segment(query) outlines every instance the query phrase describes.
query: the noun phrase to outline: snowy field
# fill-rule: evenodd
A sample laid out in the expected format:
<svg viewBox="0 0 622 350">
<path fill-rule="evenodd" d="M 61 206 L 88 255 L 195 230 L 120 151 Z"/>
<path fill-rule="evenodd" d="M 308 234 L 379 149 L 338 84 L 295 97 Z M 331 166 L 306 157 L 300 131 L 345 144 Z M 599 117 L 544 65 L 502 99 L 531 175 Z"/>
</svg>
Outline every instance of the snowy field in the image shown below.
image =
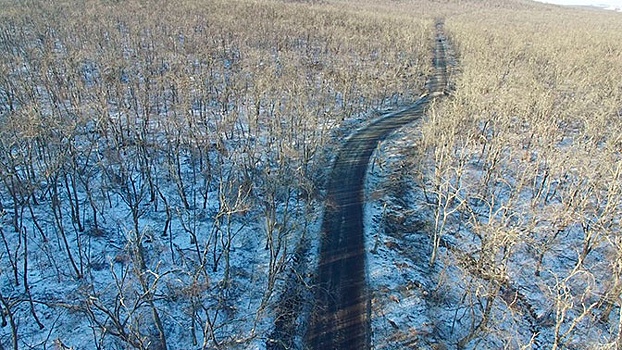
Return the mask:
<svg viewBox="0 0 622 350">
<path fill-rule="evenodd" d="M 622 1 L 618 0 L 535 0 L 535 1 L 552 4 L 568 6 L 588 6 L 610 10 L 615 11 L 622 12 Z"/>
<path fill-rule="evenodd" d="M 558 228 L 558 233 L 551 237 L 548 232 L 558 224 L 543 211 L 535 226 L 527 227 L 529 209 L 516 205 L 510 214 L 503 208 L 517 195 L 506 191 L 504 183 L 498 183 L 498 203 L 492 204 L 471 198 L 469 208 L 457 206 L 459 196 L 468 194 L 468 186 L 482 181 L 485 173 L 474 158 L 469 161 L 462 179 L 464 187 L 456 193 L 456 201 L 445 202 L 447 210 L 439 210 L 439 202 L 444 199 L 431 191 L 435 166 L 428 156 L 422 160 L 421 128 L 416 124 L 404 128 L 382 143 L 374 155 L 375 160 L 367 175 L 366 223 L 369 278 L 372 294 L 373 344 L 375 349 L 449 349 L 457 347 L 467 349 L 537 349 L 561 346 L 572 349 L 609 349 L 616 338 L 617 311 L 607 291 L 611 269 L 608 260 L 616 248 L 594 237 L 593 246 L 586 246 L 586 231 L 579 225 Z M 435 231 L 440 237 L 439 251 L 435 264 L 431 263 Z M 533 194 L 523 193 L 518 195 L 527 207 Z M 441 232 L 435 224 L 440 219 L 444 225 Z"/>
</svg>

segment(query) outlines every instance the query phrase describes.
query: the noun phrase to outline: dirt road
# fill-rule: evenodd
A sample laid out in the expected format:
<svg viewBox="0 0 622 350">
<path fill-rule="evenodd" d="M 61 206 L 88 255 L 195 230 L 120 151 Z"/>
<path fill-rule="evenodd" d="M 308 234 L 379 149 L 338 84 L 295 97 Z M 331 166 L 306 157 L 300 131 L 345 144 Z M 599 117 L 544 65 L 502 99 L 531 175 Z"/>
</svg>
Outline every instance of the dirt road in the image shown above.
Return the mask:
<svg viewBox="0 0 622 350">
<path fill-rule="evenodd" d="M 443 30 L 442 22 L 438 22 L 434 58 L 435 71 L 428 84 L 428 93 L 418 100 L 410 107 L 401 111 L 385 115 L 366 127 L 355 132 L 347 141 L 336 157 L 327 190 L 326 208 L 323 224 L 320 261 L 316 281 L 315 304 L 306 338 L 306 346 L 312 349 L 324 350 L 331 349 L 369 349 L 371 345 L 370 318 L 370 301 L 367 288 L 363 217 L 363 183 L 370 157 L 379 142 L 397 129 L 421 117 L 429 102 L 435 97 L 445 95 L 447 84 L 447 76 L 445 52 L 446 39 Z"/>
</svg>

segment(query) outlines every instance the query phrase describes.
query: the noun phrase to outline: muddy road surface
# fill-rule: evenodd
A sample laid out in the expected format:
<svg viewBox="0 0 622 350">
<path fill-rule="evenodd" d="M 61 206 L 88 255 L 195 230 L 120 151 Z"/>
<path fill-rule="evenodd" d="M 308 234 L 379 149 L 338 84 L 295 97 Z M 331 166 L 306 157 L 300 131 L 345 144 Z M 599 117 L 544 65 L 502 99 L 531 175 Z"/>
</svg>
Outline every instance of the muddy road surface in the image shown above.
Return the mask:
<svg viewBox="0 0 622 350">
<path fill-rule="evenodd" d="M 370 299 L 368 293 L 366 274 L 366 256 L 363 223 L 363 183 L 370 157 L 380 141 L 399 128 L 420 118 L 431 100 L 447 93 L 446 42 L 442 22 L 438 21 L 433 64 L 435 73 L 429 80 L 427 89 L 428 93 L 415 102 L 412 106 L 401 111 L 385 115 L 369 125 L 353 133 L 341 149 L 335 160 L 327 189 L 327 197 L 322 236 L 320 261 L 315 286 L 315 303 L 306 337 L 306 346 L 311 349 L 323 350 L 332 349 L 369 349 L 371 345 L 370 316 Z"/>
</svg>

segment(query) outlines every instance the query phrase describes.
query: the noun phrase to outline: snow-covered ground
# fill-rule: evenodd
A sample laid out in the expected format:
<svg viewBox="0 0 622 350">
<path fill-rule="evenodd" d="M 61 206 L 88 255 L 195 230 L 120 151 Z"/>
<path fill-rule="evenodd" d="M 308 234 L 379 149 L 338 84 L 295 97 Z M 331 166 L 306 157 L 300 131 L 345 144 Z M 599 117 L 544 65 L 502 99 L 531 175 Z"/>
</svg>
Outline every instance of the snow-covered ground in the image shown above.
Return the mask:
<svg viewBox="0 0 622 350">
<path fill-rule="evenodd" d="M 469 349 L 530 348 L 548 348 L 555 344 L 571 348 L 612 348 L 616 335 L 616 306 L 607 301 L 607 278 L 610 274 L 609 258 L 616 250 L 605 242 L 596 243 L 582 261 L 580 252 L 585 249 L 586 236 L 579 224 L 559 229 L 558 234 L 550 235 L 555 223 L 548 221 L 550 213 L 545 211 L 535 227 L 521 227 L 529 221 L 529 200 L 517 205 L 504 222 L 503 203 L 510 199 L 500 184 L 494 217 L 489 216 L 490 207 L 473 199 L 468 209 L 478 213 L 474 217 L 460 209 L 450 210 L 442 234 L 438 258 L 434 265 L 430 264 L 437 200 L 428 181 L 434 168 L 433 162 L 421 152 L 421 131 L 416 123 L 397 132 L 378 147 L 367 176 L 366 232 L 367 238 L 369 283 L 372 293 L 373 343 L 375 349 L 448 349 L 457 347 Z M 463 178 L 465 187 L 483 178 L 482 168 L 471 161 Z"/>
<path fill-rule="evenodd" d="M 618 0 L 533 0 L 535 1 L 552 4 L 562 5 L 569 6 L 589 6 L 615 11 L 622 12 L 622 1 Z"/>
<path fill-rule="evenodd" d="M 430 254 L 430 246 L 428 237 L 425 233 L 426 226 L 425 215 L 406 201 L 410 184 L 408 178 L 403 178 L 399 170 L 399 163 L 404 158 L 389 145 L 400 147 L 409 142 L 416 142 L 409 138 L 397 141 L 398 136 L 392 136 L 380 144 L 372 157 L 366 179 L 366 198 L 364 224 L 366 236 L 368 275 L 372 301 L 372 346 L 376 349 L 390 349 L 413 348 L 429 349 L 436 342 L 432 335 L 434 325 L 430 312 L 431 308 L 427 299 L 434 282 L 427 260 Z M 403 130 L 414 130 L 412 127 Z"/>
<path fill-rule="evenodd" d="M 18 349 L 35 349 L 61 345 L 76 349 L 125 349 L 129 347 L 149 349 L 167 349 L 264 348 L 274 324 L 275 309 L 292 256 L 302 239 L 317 242 L 320 206 L 308 201 L 291 182 L 279 187 L 285 167 L 276 169 L 265 152 L 264 162 L 252 170 L 257 171 L 252 195 L 234 168 L 237 164 L 228 151 L 236 141 L 232 140 L 218 147 L 206 149 L 208 164 L 199 165 L 197 154 L 178 149 L 179 171 L 155 145 L 150 150 L 151 173 L 142 172 L 145 159 L 133 142 L 115 147 L 96 132 L 89 131 L 73 140 L 79 151 L 79 172 L 69 172 L 57 178 L 46 178 L 43 156 L 31 162 L 40 188 L 11 195 L 7 189 L 16 189 L 6 182 L 0 191 L 0 229 L 2 241 L 0 252 L 0 293 L 3 325 L 0 329 L 0 344 L 7 347 L 15 341 Z M 26 172 L 20 164 L 7 172 L 4 181 L 18 181 Z M 150 181 L 157 185 L 155 197 L 150 197 Z M 207 167 L 211 176 L 218 174 L 224 177 L 206 181 Z M 163 148 L 166 141 L 158 140 Z"/>
</svg>

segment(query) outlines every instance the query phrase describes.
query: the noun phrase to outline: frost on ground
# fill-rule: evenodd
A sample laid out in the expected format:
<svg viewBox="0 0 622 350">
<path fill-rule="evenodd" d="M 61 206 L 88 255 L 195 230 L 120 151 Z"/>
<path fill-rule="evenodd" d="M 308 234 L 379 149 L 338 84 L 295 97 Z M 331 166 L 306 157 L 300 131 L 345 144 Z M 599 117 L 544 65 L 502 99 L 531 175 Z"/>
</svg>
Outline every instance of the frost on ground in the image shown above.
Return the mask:
<svg viewBox="0 0 622 350">
<path fill-rule="evenodd" d="M 143 1 L 7 2 L 0 12 L 1 55 L 0 140 L 0 345 L 5 348 L 147 349 L 264 348 L 270 341 L 282 296 L 298 273 L 304 280 L 314 264 L 319 232 L 322 177 L 330 170 L 331 148 L 352 124 L 360 123 L 362 113 L 374 107 L 406 103 L 419 95 L 427 65 L 427 42 L 410 39 L 429 36 L 428 20 L 413 21 L 410 15 L 401 20 L 359 12 L 359 3 L 352 7 L 267 1 L 181 1 L 147 4 Z M 293 271 L 292 266 L 305 266 L 295 254 L 309 244 L 308 270 Z"/>
<path fill-rule="evenodd" d="M 425 150 L 420 127 L 413 125 L 398 132 L 379 146 L 368 172 L 366 217 L 369 280 L 372 296 L 373 348 L 384 349 L 418 348 L 429 349 L 462 348 L 466 349 L 531 348 L 615 348 L 618 339 L 619 317 L 616 258 L 619 254 L 619 242 L 607 237 L 605 228 L 615 231 L 620 221 L 613 216 L 606 222 L 595 216 L 582 226 L 579 217 L 590 213 L 559 214 L 566 204 L 561 194 L 567 184 L 546 184 L 546 178 L 538 177 L 541 193 L 519 185 L 522 180 L 507 168 L 503 176 L 494 175 L 487 195 L 475 195 L 473 188 L 486 180 L 487 172 L 474 153 L 464 158 L 463 173 L 442 172 L 437 159 Z M 598 212 L 610 216 L 620 204 L 619 199 L 602 197 L 604 205 Z M 575 200 L 590 201 L 589 207 L 598 205 L 585 194 L 575 193 Z M 435 234 L 438 239 L 437 252 L 433 258 Z"/>
<path fill-rule="evenodd" d="M 414 131 L 413 127 L 406 127 L 381 143 L 372 157 L 366 180 L 366 192 L 365 223 L 367 239 L 368 261 L 368 275 L 372 301 L 372 344 L 375 349 L 428 348 L 437 343 L 434 337 L 434 322 L 429 295 L 433 291 L 434 275 L 428 264 L 431 243 L 427 231 L 428 224 L 424 213 L 411 205 L 412 185 L 407 169 L 403 169 L 405 158 L 401 151 L 406 146 L 417 142 L 416 137 L 408 136 L 405 130 Z"/>
<path fill-rule="evenodd" d="M 84 147 L 74 159 L 78 165 L 73 171 L 46 178 L 56 153 L 36 154 L 29 167 L 6 166 L 16 159 L 3 159 L 5 188 L 1 195 L 0 301 L 2 316 L 0 343 L 7 348 L 36 349 L 54 345 L 85 349 L 124 349 L 129 347 L 148 349 L 181 348 L 263 348 L 274 322 L 274 311 L 293 253 L 301 242 L 317 239 L 319 210 L 299 187 L 279 186 L 289 168 L 275 166 L 267 158 L 253 169 L 252 179 L 241 179 L 232 169 L 237 161 L 222 162 L 227 143 L 220 150 L 212 149 L 200 158 L 178 148 L 177 159 L 160 153 L 164 148 L 154 147 L 146 152 L 135 144 L 112 147 L 102 135 L 78 135 L 71 146 Z M 210 166 L 210 177 L 200 171 L 199 160 L 218 160 Z M 38 188 L 20 187 L 26 182 L 41 184 Z"/>
<path fill-rule="evenodd" d="M 3 236 L 13 256 L 3 255 L 3 277 L 11 274 L 11 265 L 16 271 L 16 281 L 4 280 L 3 297 L 3 310 L 20 331 L 19 348 L 37 348 L 52 341 L 80 348 L 123 348 L 122 343 L 147 344 L 157 342 L 158 336 L 155 322 L 160 322 L 172 348 L 178 348 L 174 344 L 200 345 L 211 341 L 225 346 L 261 344 L 272 325 L 270 309 L 274 301 L 270 294 L 279 286 L 271 285 L 268 278 L 277 272 L 269 270 L 282 267 L 289 255 L 280 252 L 273 261 L 264 251 L 267 245 L 263 223 L 247 218 L 237 218 L 219 228 L 207 220 L 207 214 L 216 208 L 200 210 L 188 233 L 182 226 L 181 219 L 172 219 L 168 233 L 162 233 L 166 214 L 159 212 L 139 221 L 140 233 L 136 234 L 127 225 L 129 213 L 116 207 L 120 203 L 113 202 L 114 208 L 99 229 L 80 234 L 72 230 L 68 235 L 67 248 L 56 233 L 46 242 L 33 239 L 37 234 L 31 222 L 25 223 L 22 234 L 14 233 L 8 225 L 3 226 Z M 86 274 L 77 279 L 64 249 L 72 251 L 77 269 Z M 28 257 L 18 250 L 25 235 L 29 236 Z M 3 327 L 0 336 L 4 344 L 9 344 L 11 327 Z M 19 276 L 28 263 L 27 288 Z M 44 218 L 38 222 L 44 227 L 53 225 Z M 46 215 L 34 212 L 41 218 Z"/>
</svg>

